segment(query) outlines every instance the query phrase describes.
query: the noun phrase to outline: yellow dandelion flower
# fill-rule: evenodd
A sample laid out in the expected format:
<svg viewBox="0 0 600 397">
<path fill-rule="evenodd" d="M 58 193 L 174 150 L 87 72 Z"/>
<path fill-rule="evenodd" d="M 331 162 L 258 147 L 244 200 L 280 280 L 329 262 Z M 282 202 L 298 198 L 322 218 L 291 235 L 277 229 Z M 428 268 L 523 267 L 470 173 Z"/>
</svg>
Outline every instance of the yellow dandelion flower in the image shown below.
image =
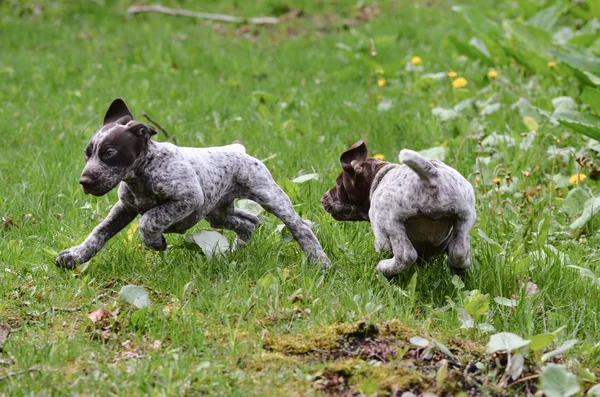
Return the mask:
<svg viewBox="0 0 600 397">
<path fill-rule="evenodd" d="M 466 79 L 462 77 L 459 77 L 452 81 L 453 88 L 461 88 L 466 87 L 468 83 Z"/>
<path fill-rule="evenodd" d="M 372 157 L 378 160 L 384 160 L 385 158 L 386 157 L 382 154 L 376 154 Z"/>
<path fill-rule="evenodd" d="M 428 105 L 430 108 L 434 108 L 435 107 L 435 103 L 431 102 L 433 103 L 429 103 Z"/>
<path fill-rule="evenodd" d="M 552 68 L 556 67 L 556 62 L 552 61 L 548 61 L 550 62 L 547 62 L 547 66 L 548 68 Z"/>
<path fill-rule="evenodd" d="M 448 77 L 449 77 L 453 79 L 457 77 L 458 76 L 457 72 L 453 71 L 451 71 L 447 73 Z"/>
<path fill-rule="evenodd" d="M 382 87 L 386 84 L 386 80 L 384 79 L 380 79 L 377 81 L 377 85 L 380 87 Z"/>
<path fill-rule="evenodd" d="M 496 78 L 498 76 L 498 72 L 494 70 L 490 70 L 489 72 L 488 70 L 487 76 L 491 79 Z"/>
<path fill-rule="evenodd" d="M 422 58 L 418 56 L 413 56 L 410 61 L 411 61 L 412 64 L 417 65 L 421 64 L 422 62 Z"/>
<path fill-rule="evenodd" d="M 582 181 L 586 178 L 586 175 L 582 174 L 575 174 L 570 177 L 569 182 L 572 184 L 577 184 Z"/>
<path fill-rule="evenodd" d="M 497 185 L 499 185 L 502 180 L 502 179 L 498 177 L 494 177 L 492 181 Z"/>
</svg>

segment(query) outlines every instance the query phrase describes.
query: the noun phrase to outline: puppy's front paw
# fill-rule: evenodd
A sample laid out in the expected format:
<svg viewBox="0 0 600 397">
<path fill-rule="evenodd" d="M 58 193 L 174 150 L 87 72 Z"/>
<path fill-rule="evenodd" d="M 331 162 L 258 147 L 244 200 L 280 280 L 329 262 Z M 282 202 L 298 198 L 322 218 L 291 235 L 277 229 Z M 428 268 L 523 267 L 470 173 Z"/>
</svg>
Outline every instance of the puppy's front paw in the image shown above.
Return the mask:
<svg viewBox="0 0 600 397">
<path fill-rule="evenodd" d="M 86 256 L 84 250 L 80 246 L 76 246 L 62 251 L 55 259 L 55 264 L 60 267 L 63 267 L 69 269 L 73 269 L 79 264 L 87 262 L 90 258 Z"/>
<path fill-rule="evenodd" d="M 149 248 L 153 250 L 159 251 L 163 251 L 166 250 L 167 246 L 166 240 L 162 234 L 155 236 L 150 237 L 145 235 L 141 234 L 141 238 L 143 243 Z"/>
<path fill-rule="evenodd" d="M 317 256 L 315 260 L 313 261 L 317 264 L 320 264 L 322 268 L 322 270 L 326 270 L 330 268 L 331 266 L 331 261 L 325 253 L 320 254 L 322 255 Z"/>
<path fill-rule="evenodd" d="M 394 258 L 390 258 L 392 259 L 381 260 L 376 267 L 376 271 L 380 272 L 387 278 L 391 278 L 397 275 L 407 268 L 409 265 L 403 265 L 399 263 Z"/>
</svg>

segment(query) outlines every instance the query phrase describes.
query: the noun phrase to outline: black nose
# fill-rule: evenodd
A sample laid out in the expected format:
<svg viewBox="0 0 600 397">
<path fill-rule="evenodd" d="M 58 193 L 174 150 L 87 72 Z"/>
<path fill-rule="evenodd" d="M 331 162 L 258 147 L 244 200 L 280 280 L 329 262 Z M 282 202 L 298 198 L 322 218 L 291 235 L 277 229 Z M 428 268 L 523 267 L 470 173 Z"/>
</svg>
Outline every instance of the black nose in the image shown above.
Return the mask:
<svg viewBox="0 0 600 397">
<path fill-rule="evenodd" d="M 80 178 L 80 183 L 83 189 L 84 193 L 88 193 L 91 189 L 94 183 L 94 179 L 91 176 L 87 175 L 82 175 Z"/>
</svg>

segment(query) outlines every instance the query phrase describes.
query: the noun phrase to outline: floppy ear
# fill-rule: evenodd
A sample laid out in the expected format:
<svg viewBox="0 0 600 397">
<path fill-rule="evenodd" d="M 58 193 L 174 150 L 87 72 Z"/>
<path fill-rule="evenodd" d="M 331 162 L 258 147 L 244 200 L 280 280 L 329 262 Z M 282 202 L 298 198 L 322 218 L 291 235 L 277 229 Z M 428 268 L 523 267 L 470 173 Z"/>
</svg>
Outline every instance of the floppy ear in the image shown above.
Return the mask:
<svg viewBox="0 0 600 397">
<path fill-rule="evenodd" d="M 133 116 L 125 103 L 122 99 L 118 98 L 112 102 L 107 111 L 105 115 L 103 125 L 116 122 L 120 124 L 125 124 L 129 121 L 133 120 Z"/>
<path fill-rule="evenodd" d="M 362 139 L 352 146 L 346 151 L 341 155 L 340 160 L 341 165 L 344 171 L 353 176 L 355 175 L 355 170 L 352 164 L 353 161 L 361 161 L 366 159 L 368 154 L 368 150 L 366 145 Z"/>
<path fill-rule="evenodd" d="M 136 137 L 149 139 L 152 135 L 156 135 L 157 131 L 153 128 L 142 123 L 140 123 L 128 128 L 128 131 L 135 135 Z"/>
</svg>

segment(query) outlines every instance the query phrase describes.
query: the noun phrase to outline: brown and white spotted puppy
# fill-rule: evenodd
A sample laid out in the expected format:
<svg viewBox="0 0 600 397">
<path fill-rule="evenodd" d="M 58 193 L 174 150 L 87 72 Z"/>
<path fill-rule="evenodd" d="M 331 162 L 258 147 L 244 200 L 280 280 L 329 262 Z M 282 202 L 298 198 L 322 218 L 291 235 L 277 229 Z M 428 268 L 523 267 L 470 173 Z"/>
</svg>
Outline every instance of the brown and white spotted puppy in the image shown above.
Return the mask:
<svg viewBox="0 0 600 397">
<path fill-rule="evenodd" d="M 443 252 L 448 253 L 448 265 L 459 273 L 471 267 L 469 232 L 476 219 L 474 188 L 459 172 L 440 161 L 427 159 L 414 151 L 403 149 L 399 156 L 402 164 L 394 164 L 367 157 L 369 151 L 362 139 L 341 155 L 340 161 L 343 171 L 337 178 L 335 186 L 322 196 L 322 207 L 338 221 L 370 221 L 375 235 L 375 247 L 377 252 L 383 249 L 393 253 L 393 258 L 380 261 L 376 268 L 388 277 L 393 277 L 415 262 L 418 257 L 426 259 Z"/>
<path fill-rule="evenodd" d="M 117 98 L 110 106 L 105 116 L 103 124 L 91 139 L 85 151 L 87 161 L 79 180 L 84 192 L 101 197 L 118 185 L 119 200 L 108 215 L 81 244 L 62 251 L 55 260 L 58 266 L 72 268 L 91 259 L 104 245 L 112 237 L 140 215 L 139 231 L 142 242 L 148 247 L 155 250 L 165 250 L 167 245 L 162 233 L 183 233 L 205 217 L 213 227 L 229 229 L 236 232 L 239 243 L 245 244 L 250 238 L 260 221 L 256 216 L 235 207 L 234 201 L 240 197 L 253 200 L 282 220 L 312 261 L 327 267 L 330 261 L 309 226 L 296 213 L 289 198 L 274 181 L 270 173 L 261 161 L 246 154 L 244 146 L 239 143 L 221 147 L 201 148 L 178 147 L 170 143 L 156 142 L 150 139 L 156 132 L 153 128 L 135 120 L 124 102 Z"/>
</svg>

